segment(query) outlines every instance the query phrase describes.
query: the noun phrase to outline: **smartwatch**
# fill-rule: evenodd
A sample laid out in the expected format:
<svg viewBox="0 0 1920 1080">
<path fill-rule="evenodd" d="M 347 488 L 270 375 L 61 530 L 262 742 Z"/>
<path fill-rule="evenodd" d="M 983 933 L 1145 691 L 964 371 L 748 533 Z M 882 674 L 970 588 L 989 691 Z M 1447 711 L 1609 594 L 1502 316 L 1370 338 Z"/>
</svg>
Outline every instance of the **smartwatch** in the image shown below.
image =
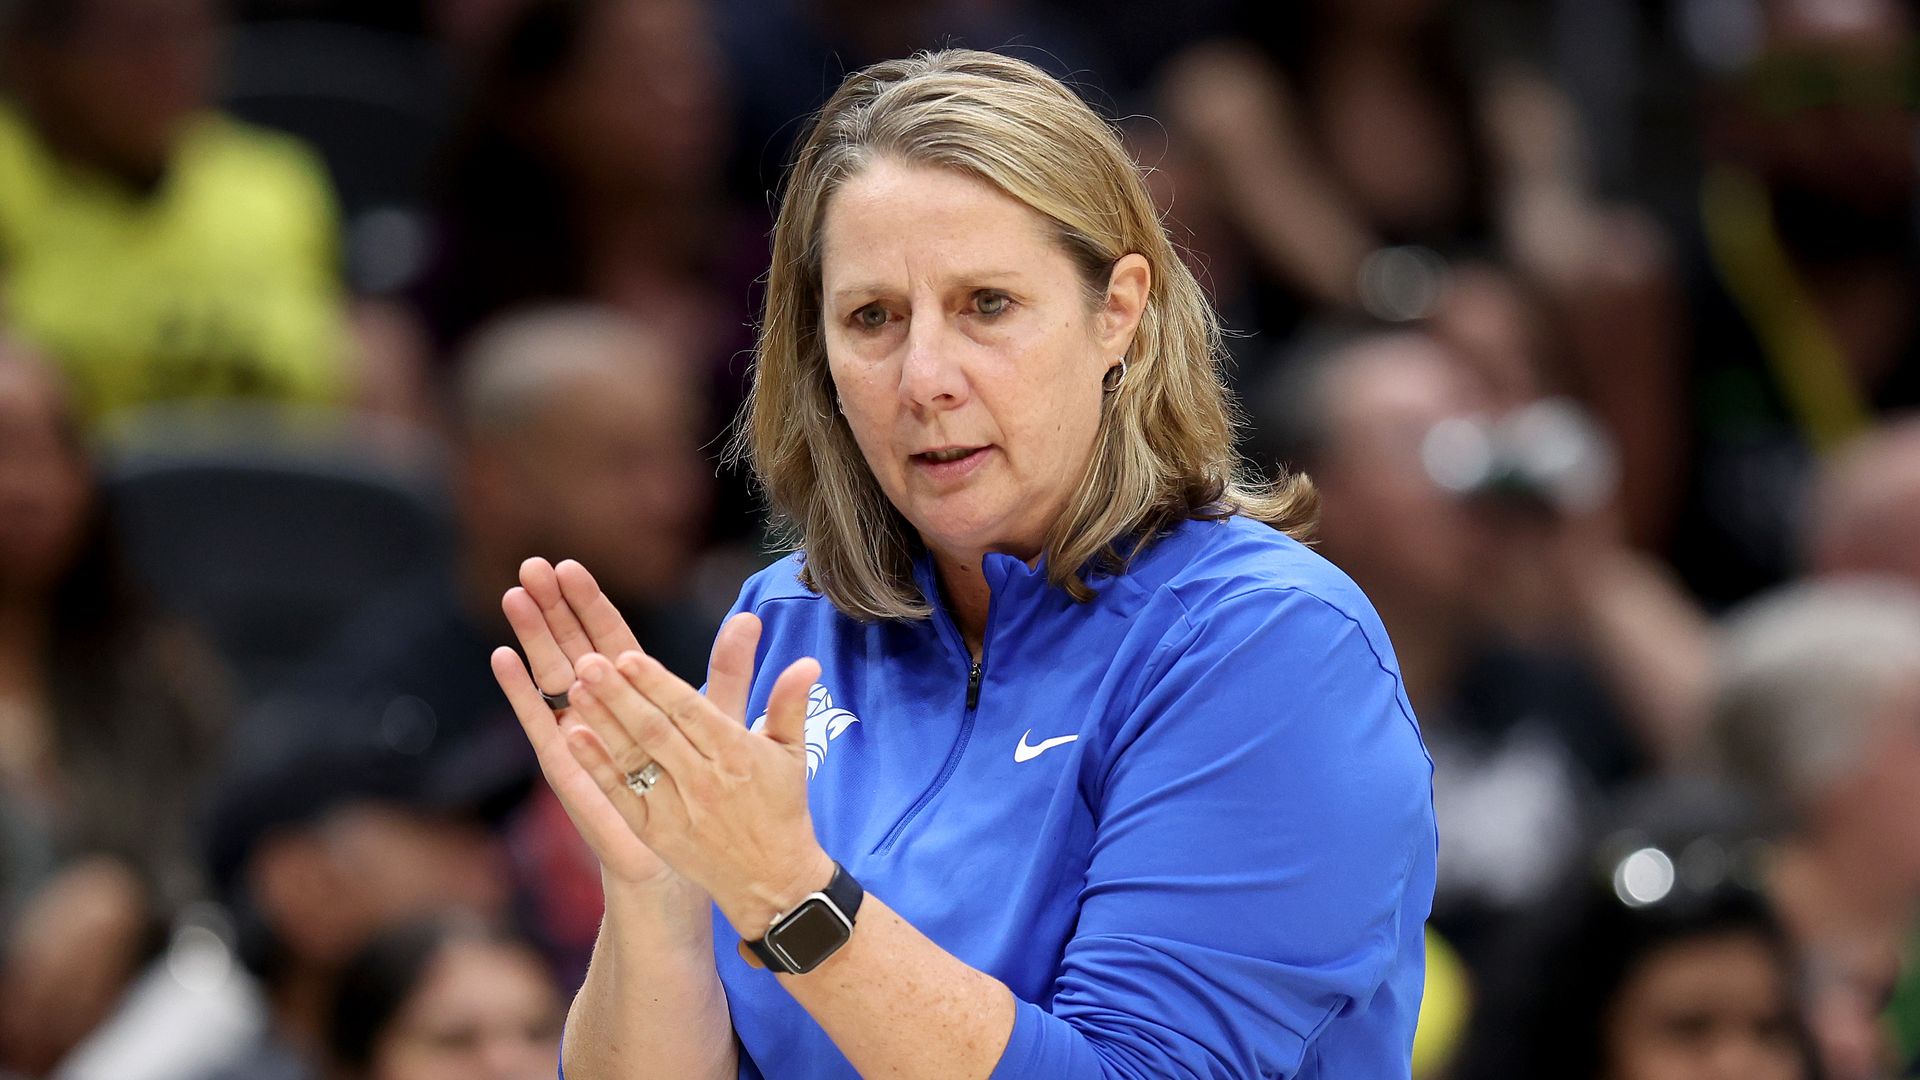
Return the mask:
<svg viewBox="0 0 1920 1080">
<path fill-rule="evenodd" d="M 745 944 L 770 971 L 789 974 L 804 974 L 816 968 L 849 940 L 857 912 L 864 896 L 862 886 L 836 861 L 832 878 L 823 890 L 809 895 L 791 910 L 775 918 L 765 937 Z"/>
</svg>

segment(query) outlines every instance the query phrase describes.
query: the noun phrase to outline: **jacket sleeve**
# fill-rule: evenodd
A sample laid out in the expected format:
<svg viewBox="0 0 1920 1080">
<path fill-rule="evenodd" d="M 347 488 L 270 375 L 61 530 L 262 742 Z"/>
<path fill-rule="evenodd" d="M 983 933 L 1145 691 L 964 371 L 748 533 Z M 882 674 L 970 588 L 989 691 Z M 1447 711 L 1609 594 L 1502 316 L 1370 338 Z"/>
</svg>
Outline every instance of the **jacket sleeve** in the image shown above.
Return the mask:
<svg viewBox="0 0 1920 1080">
<path fill-rule="evenodd" d="M 1081 915 L 1047 1008 L 1023 1001 L 994 1080 L 1021 1078 L 1295 1077 L 1332 1020 L 1368 1009 L 1383 984 L 1396 987 L 1361 1031 L 1382 1043 L 1368 1060 L 1400 1063 L 1368 1077 L 1404 1076 L 1418 998 L 1420 947 L 1408 945 L 1407 918 L 1424 919 L 1429 904 L 1434 846 L 1430 766 L 1392 665 L 1352 617 L 1307 592 L 1269 589 L 1241 594 L 1189 615 L 1187 628 L 1163 645 L 1130 714 L 1117 718 L 1106 758 L 1087 786 L 1096 812 L 1096 830 Z"/>
</svg>

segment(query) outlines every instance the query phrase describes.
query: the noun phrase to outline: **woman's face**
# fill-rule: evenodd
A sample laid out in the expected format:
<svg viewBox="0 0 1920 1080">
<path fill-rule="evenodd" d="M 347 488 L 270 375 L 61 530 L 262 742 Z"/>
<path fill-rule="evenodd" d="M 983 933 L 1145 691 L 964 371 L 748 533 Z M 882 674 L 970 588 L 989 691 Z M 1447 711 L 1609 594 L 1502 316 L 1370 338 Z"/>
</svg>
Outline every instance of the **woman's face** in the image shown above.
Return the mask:
<svg viewBox="0 0 1920 1080">
<path fill-rule="evenodd" d="M 1033 559 L 1088 466 L 1102 415 L 1102 377 L 1128 347 L 1148 290 L 1146 259 L 1130 254 L 1116 263 L 1104 302 L 1094 302 L 1046 218 L 983 181 L 960 173 L 880 159 L 846 182 L 831 198 L 822 230 L 823 338 L 842 411 L 881 489 L 935 552 L 973 567 L 987 550 Z"/>
<path fill-rule="evenodd" d="M 422 981 L 377 1046 L 369 1073 L 371 1080 L 551 1080 L 558 1057 L 564 1009 L 548 975 L 528 949 L 498 943 L 466 941 L 448 945 L 431 963 Z"/>
<path fill-rule="evenodd" d="M 1671 944 L 1643 960 L 1626 980 L 1611 1011 L 1606 1032 L 1609 1059 L 1614 1063 L 1607 1080 L 1805 1080 L 1805 1066 L 1794 1032 L 1793 1006 L 1781 958 L 1767 943 L 1752 934 L 1734 933 Z"/>
<path fill-rule="evenodd" d="M 52 380 L 38 367 L 0 357 L 0 594 L 41 595 L 66 572 L 80 543 L 91 505 L 92 483 L 88 468 L 62 431 L 62 400 Z"/>
</svg>

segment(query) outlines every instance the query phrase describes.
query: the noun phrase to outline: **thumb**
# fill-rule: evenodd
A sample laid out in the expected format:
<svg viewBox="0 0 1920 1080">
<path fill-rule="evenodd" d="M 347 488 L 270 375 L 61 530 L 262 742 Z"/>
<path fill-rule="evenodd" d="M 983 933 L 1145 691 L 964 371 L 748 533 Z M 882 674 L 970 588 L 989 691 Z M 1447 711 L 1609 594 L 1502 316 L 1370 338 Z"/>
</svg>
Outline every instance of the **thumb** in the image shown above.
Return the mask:
<svg viewBox="0 0 1920 1080">
<path fill-rule="evenodd" d="M 820 673 L 820 664 L 812 658 L 802 658 L 787 667 L 777 679 L 769 695 L 765 733 L 775 741 L 784 745 L 803 747 L 805 742 L 805 725 L 809 704 L 809 694 Z"/>
<path fill-rule="evenodd" d="M 707 687 L 708 700 L 737 723 L 745 723 L 747 707 L 761 627 L 759 619 L 752 614 L 742 613 L 730 618 L 719 631 L 711 655 Z"/>
</svg>

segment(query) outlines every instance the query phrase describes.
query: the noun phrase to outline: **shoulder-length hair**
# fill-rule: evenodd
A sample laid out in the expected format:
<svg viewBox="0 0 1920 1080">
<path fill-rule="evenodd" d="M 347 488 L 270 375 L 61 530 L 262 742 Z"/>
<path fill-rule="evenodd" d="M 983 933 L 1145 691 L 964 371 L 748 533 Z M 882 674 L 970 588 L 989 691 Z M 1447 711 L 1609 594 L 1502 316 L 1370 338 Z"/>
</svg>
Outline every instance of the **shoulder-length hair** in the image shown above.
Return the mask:
<svg viewBox="0 0 1920 1080">
<path fill-rule="evenodd" d="M 1151 265 L 1151 286 L 1119 390 L 1105 395 L 1097 443 L 1085 476 L 1043 542 L 1048 578 L 1082 602 L 1093 596 L 1082 575 L 1091 570 L 1121 573 L 1131 555 L 1182 520 L 1246 515 L 1304 539 L 1318 506 L 1310 481 L 1298 474 L 1267 485 L 1246 472 L 1234 448 L 1235 412 L 1223 379 L 1221 329 L 1204 293 L 1171 244 L 1138 170 L 1112 127 L 1067 87 L 1029 63 L 992 53 L 955 49 L 879 63 L 849 77 L 822 109 L 795 157 L 777 219 L 752 386 L 733 452 L 749 461 L 786 539 L 804 552 L 802 581 L 857 619 L 921 618 L 932 611 L 911 573 L 920 539 L 879 486 L 838 409 L 822 332 L 822 226 L 832 194 L 876 158 L 954 170 L 985 181 L 1052 221 L 1062 248 L 1077 265 L 1092 305 L 1104 299 L 1114 263 L 1128 253 L 1140 253 Z"/>
</svg>

